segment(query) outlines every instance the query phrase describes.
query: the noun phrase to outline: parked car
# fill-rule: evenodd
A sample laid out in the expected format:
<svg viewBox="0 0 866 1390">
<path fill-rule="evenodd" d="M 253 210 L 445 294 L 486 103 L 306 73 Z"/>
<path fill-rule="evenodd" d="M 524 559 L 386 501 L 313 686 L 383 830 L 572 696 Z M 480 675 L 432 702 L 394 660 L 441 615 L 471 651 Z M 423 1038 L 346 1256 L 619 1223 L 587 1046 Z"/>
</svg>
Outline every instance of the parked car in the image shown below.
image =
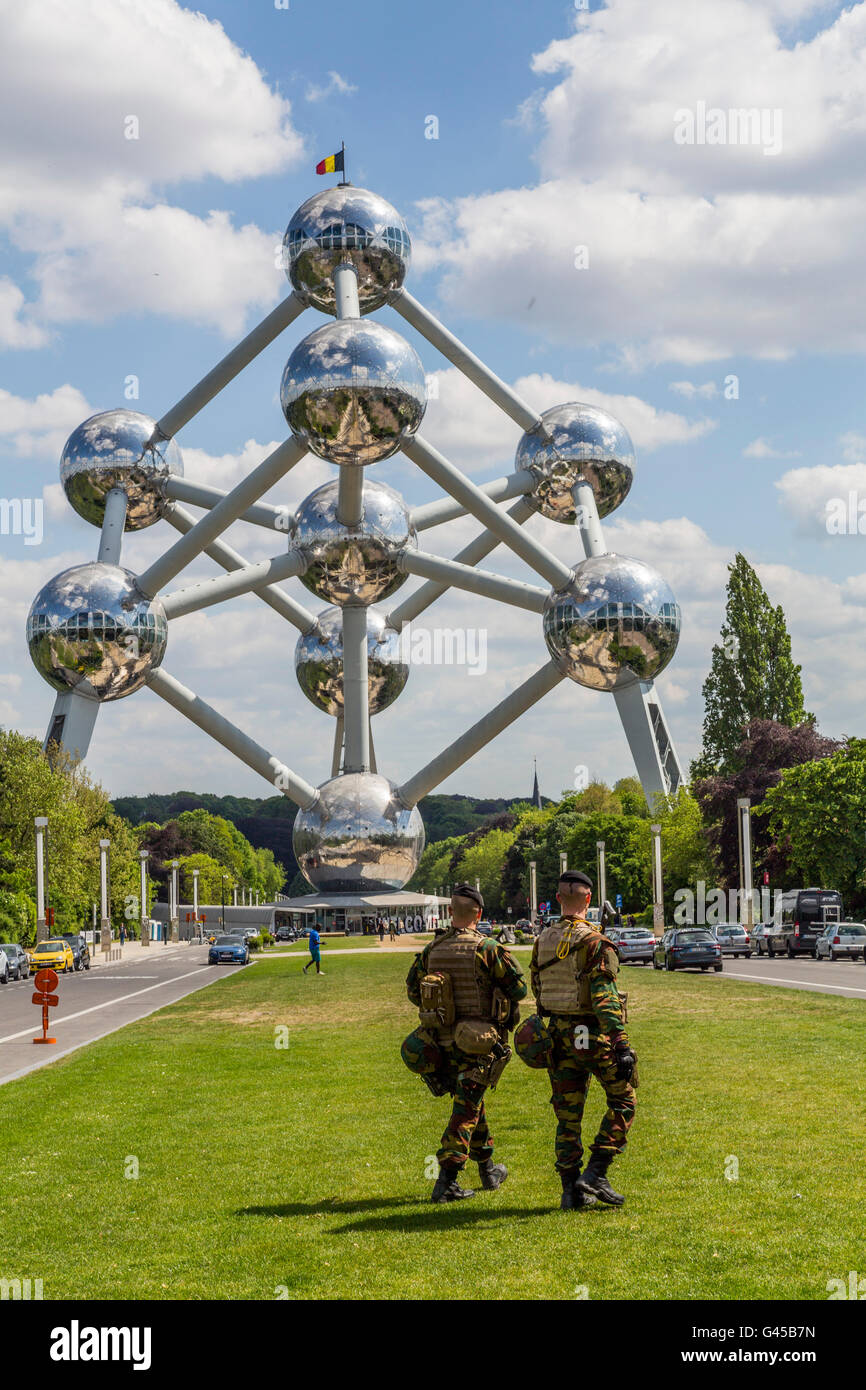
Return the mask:
<svg viewBox="0 0 866 1390">
<path fill-rule="evenodd" d="M 62 933 L 61 938 L 69 943 L 73 953 L 74 967 L 75 971 L 89 970 L 91 965 L 91 956 L 86 939 L 82 934 L 68 933 Z"/>
<path fill-rule="evenodd" d="M 25 950 L 17 943 L 0 943 L 0 956 L 4 957 L 7 963 L 4 979 L 4 966 L 0 960 L 0 976 L 5 984 L 9 978 L 17 980 L 26 979 L 30 976 L 30 964 Z"/>
<path fill-rule="evenodd" d="M 703 971 L 713 968 L 716 972 L 722 971 L 723 967 L 720 945 L 708 928 L 670 928 L 655 945 L 653 960 L 654 968 L 671 971 L 684 968 L 699 968 Z"/>
<path fill-rule="evenodd" d="M 652 931 L 644 927 L 622 927 L 617 929 L 615 943 L 618 956 L 621 962 L 648 964 L 653 961 L 656 940 Z"/>
<path fill-rule="evenodd" d="M 230 963 L 237 964 L 247 964 L 249 960 L 249 949 L 245 940 L 241 940 L 237 935 L 225 935 L 217 938 L 213 945 L 209 947 L 208 964 L 215 964 Z"/>
<path fill-rule="evenodd" d="M 770 947 L 770 938 L 778 937 L 779 931 L 774 922 L 763 922 L 754 927 L 751 936 L 752 947 L 759 956 L 771 954 Z"/>
<path fill-rule="evenodd" d="M 747 959 L 751 959 L 752 951 L 752 940 L 745 928 L 736 924 L 725 924 L 715 929 L 715 936 L 721 948 L 722 955 L 732 955 L 736 958 L 742 955 Z"/>
<path fill-rule="evenodd" d="M 297 939 L 297 932 L 292 926 L 281 925 L 275 929 L 274 937 L 276 941 L 283 942 L 291 942 Z"/>
<path fill-rule="evenodd" d="M 234 927 L 227 930 L 223 935 L 234 936 L 241 938 L 245 941 L 252 937 L 259 935 L 260 928 L 252 926 Z"/>
<path fill-rule="evenodd" d="M 62 938 L 51 938 L 27 951 L 32 971 L 49 967 L 64 973 L 74 970 L 74 956 L 69 942 Z"/>
<path fill-rule="evenodd" d="M 4 950 L 0 947 L 0 983 L 6 985 L 9 981 L 10 975 L 9 962 Z"/>
<path fill-rule="evenodd" d="M 816 959 L 828 959 L 833 962 L 843 956 L 854 959 L 863 954 L 866 959 L 866 924 L 854 922 L 829 923 L 818 939 L 813 954 Z"/>
</svg>

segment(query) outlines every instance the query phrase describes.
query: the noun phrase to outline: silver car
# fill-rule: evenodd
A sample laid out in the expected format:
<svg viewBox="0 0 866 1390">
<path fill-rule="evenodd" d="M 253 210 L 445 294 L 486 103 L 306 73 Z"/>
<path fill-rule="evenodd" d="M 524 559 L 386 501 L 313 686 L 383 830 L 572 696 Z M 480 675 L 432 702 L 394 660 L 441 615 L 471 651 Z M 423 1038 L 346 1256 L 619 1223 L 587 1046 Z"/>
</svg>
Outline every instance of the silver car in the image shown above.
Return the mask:
<svg viewBox="0 0 866 1390">
<path fill-rule="evenodd" d="M 617 953 L 621 962 L 652 964 L 655 945 L 655 937 L 653 932 L 646 928 L 640 927 L 618 929 L 615 942 Z"/>
<path fill-rule="evenodd" d="M 784 948 L 782 943 L 780 930 L 774 922 L 759 923 L 753 930 L 751 939 L 752 945 L 759 955 L 770 955 L 782 953 Z M 774 941 L 778 948 L 774 951 Z"/>
<path fill-rule="evenodd" d="M 828 959 L 834 962 L 841 957 L 858 958 L 866 952 L 866 924 L 854 922 L 838 922 L 828 924 L 818 937 L 814 953 L 817 959 Z"/>
<path fill-rule="evenodd" d="M 749 959 L 752 954 L 752 941 L 748 933 L 742 926 L 735 924 L 728 924 L 717 927 L 715 934 L 723 955 L 731 955 L 736 958 L 742 955 Z"/>
<path fill-rule="evenodd" d="M 10 977 L 10 971 L 8 959 L 4 951 L 0 948 L 0 983 L 7 984 Z"/>
</svg>

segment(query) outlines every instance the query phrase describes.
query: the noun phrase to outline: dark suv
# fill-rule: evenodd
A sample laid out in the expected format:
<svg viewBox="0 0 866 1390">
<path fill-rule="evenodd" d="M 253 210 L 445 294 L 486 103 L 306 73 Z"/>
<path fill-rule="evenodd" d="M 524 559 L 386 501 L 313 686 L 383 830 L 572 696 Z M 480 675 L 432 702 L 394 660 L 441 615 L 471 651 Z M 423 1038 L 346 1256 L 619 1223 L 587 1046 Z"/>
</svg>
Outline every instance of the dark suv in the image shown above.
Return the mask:
<svg viewBox="0 0 866 1390">
<path fill-rule="evenodd" d="M 712 967 L 717 973 L 723 969 L 720 945 L 709 929 L 697 927 L 667 930 L 656 946 L 653 957 L 654 968 L 671 971 L 684 968 L 700 968 L 703 972 Z"/>
<path fill-rule="evenodd" d="M 89 970 L 91 966 L 91 959 L 89 947 L 83 934 L 67 933 L 62 933 L 61 938 L 67 941 L 72 949 L 74 966 L 74 971 Z"/>
<path fill-rule="evenodd" d="M 30 963 L 25 951 L 18 943 L 10 943 L 0 942 L 0 950 L 5 953 L 8 963 L 9 979 L 22 980 L 29 978 L 30 972 Z"/>
</svg>

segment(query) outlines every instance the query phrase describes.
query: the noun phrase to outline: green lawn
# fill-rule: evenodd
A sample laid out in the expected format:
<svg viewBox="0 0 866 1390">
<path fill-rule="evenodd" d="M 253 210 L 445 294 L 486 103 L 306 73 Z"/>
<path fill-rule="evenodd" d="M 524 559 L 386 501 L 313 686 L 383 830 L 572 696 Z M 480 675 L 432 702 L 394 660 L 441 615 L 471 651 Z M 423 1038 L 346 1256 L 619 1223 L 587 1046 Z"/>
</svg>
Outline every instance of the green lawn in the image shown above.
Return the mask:
<svg viewBox="0 0 866 1390">
<path fill-rule="evenodd" d="M 546 1076 L 513 1062 L 489 1104 L 492 1126 L 512 1175 L 503 1189 L 453 1207 L 432 1207 L 426 1170 L 447 1112 L 401 1064 L 398 1045 L 415 1020 L 403 992 L 407 956 L 334 956 L 322 977 L 303 977 L 294 962 L 268 958 L 42 1071 L 0 1088 L 3 1203 L 0 1276 L 42 1277 L 46 1298 L 104 1297 L 273 1299 L 282 1287 L 291 1298 L 458 1297 L 574 1298 L 583 1285 L 591 1298 L 827 1298 L 826 1281 L 866 1269 L 866 1192 L 858 1177 L 866 1134 L 862 1065 L 866 1008 L 862 1002 L 702 977 L 627 968 L 632 1034 L 642 1064 L 638 1113 L 627 1155 L 615 1166 L 615 1182 L 628 1197 L 625 1209 L 559 1213 Z M 593 1086 L 588 1107 L 590 1126 L 600 1112 L 600 1092 Z M 274 1047 L 277 1028 L 288 1028 L 288 1048 Z"/>
</svg>

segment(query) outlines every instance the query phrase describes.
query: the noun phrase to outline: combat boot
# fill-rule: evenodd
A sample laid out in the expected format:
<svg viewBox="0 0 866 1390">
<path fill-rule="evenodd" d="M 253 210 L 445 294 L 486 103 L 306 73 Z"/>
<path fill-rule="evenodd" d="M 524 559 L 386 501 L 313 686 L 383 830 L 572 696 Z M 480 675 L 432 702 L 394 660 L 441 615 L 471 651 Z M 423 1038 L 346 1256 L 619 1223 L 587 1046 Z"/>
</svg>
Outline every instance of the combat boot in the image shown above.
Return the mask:
<svg viewBox="0 0 866 1390">
<path fill-rule="evenodd" d="M 573 1210 L 594 1206 L 597 1200 L 592 1193 L 581 1190 L 577 1185 L 580 1175 L 580 1167 L 561 1172 L 562 1194 L 560 1205 L 560 1209 L 564 1211 Z"/>
<path fill-rule="evenodd" d="M 491 1158 L 478 1163 L 479 1172 L 483 1190 L 497 1190 L 508 1177 L 507 1167 L 503 1164 L 495 1164 Z"/>
<path fill-rule="evenodd" d="M 609 1183 L 606 1174 L 614 1155 L 609 1153 L 598 1154 L 593 1153 L 582 1177 L 577 1179 L 577 1189 L 594 1196 L 601 1202 L 613 1206 L 622 1206 L 625 1202 L 625 1197 L 614 1190 Z"/>
<path fill-rule="evenodd" d="M 460 1169 L 440 1165 L 439 1175 L 435 1184 L 430 1198 L 431 1202 L 439 1204 L 451 1202 L 473 1197 L 477 1194 L 474 1190 L 461 1188 L 458 1179 Z"/>
</svg>

